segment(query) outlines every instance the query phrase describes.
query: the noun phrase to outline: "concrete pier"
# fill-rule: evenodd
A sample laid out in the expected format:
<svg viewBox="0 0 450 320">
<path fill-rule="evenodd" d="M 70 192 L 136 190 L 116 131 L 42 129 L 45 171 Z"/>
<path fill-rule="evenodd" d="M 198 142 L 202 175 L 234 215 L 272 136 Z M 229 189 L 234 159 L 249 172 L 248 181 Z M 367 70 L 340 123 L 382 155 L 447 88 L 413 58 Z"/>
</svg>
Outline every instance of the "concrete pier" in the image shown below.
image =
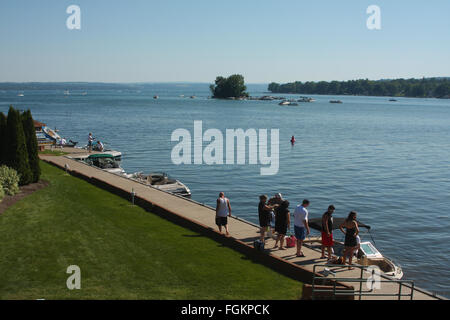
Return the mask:
<svg viewBox="0 0 450 320">
<path fill-rule="evenodd" d="M 325 260 L 320 258 L 321 253 L 317 248 L 305 246 L 303 250 L 306 257 L 295 257 L 295 247 L 284 250 L 273 249 L 274 240 L 270 239 L 266 241 L 266 252 L 258 252 L 253 247 L 253 241 L 259 238 L 259 229 L 256 225 L 234 217 L 229 219 L 230 236 L 227 237 L 218 233 L 215 223 L 215 212 L 213 208 L 201 204 L 145 185 L 118 175 L 112 174 L 72 159 L 68 156 L 39 155 L 41 159 L 62 169 L 67 171 L 71 174 L 87 181 L 101 188 L 108 190 L 130 200 L 132 189 L 136 193 L 135 204 L 174 222 L 199 232 L 241 252 L 253 259 L 281 273 L 305 283 L 311 283 L 313 275 L 313 266 L 319 264 L 324 264 Z M 392 282 L 382 283 L 380 289 L 375 289 L 374 293 L 393 294 L 389 297 L 362 297 L 362 299 L 385 299 L 396 300 L 399 287 L 398 283 Z M 361 273 L 359 269 L 350 270 L 346 267 L 333 268 L 337 278 L 358 278 Z M 425 291 L 414 287 L 413 298 L 417 300 L 441 299 Z M 86 153 L 83 149 L 65 148 L 61 150 L 75 156 L 75 153 Z M 341 285 L 359 288 L 359 283 L 353 283 L 342 281 Z M 409 294 L 412 289 L 404 285 L 402 289 L 402 294 Z M 332 275 L 326 276 L 319 274 L 325 278 L 334 279 Z M 402 297 L 403 301 L 410 297 Z M 364 277 L 371 276 L 367 273 Z"/>
</svg>

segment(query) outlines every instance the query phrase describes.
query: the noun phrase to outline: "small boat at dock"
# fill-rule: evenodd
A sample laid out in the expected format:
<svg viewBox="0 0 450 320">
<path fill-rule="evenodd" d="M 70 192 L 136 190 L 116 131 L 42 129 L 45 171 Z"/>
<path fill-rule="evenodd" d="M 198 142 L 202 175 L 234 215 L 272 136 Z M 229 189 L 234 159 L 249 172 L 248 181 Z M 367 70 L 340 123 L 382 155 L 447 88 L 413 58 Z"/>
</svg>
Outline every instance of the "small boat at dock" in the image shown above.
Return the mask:
<svg viewBox="0 0 450 320">
<path fill-rule="evenodd" d="M 358 264 L 366 266 L 377 266 L 381 271 L 383 275 L 397 279 L 401 279 L 403 276 L 403 272 L 401 267 L 397 265 L 390 259 L 385 256 L 383 256 L 375 246 L 373 238 L 370 236 L 372 241 L 364 240 L 363 237 L 368 234 L 370 234 L 370 226 L 358 221 L 358 225 L 360 230 L 360 247 L 357 253 L 356 259 Z M 316 248 L 320 250 L 321 244 L 321 236 L 311 237 L 305 240 L 305 244 L 315 249 Z M 320 232 L 322 228 L 322 218 L 313 218 L 309 220 L 309 227 Z M 333 248 L 335 255 L 342 256 L 344 248 L 344 242 L 335 240 Z M 344 222 L 345 218 L 339 218 L 333 217 L 333 230 L 339 231 L 339 226 Z"/>
<path fill-rule="evenodd" d="M 178 180 L 174 179 L 170 177 L 165 173 L 157 173 L 143 174 L 144 173 L 140 172 L 135 173 L 126 175 L 128 178 L 139 182 L 167 192 L 185 197 L 190 197 L 191 195 L 190 189 L 184 184 Z"/>
<path fill-rule="evenodd" d="M 155 173 L 145 174 L 138 172 L 129 174 L 120 166 L 122 153 L 118 151 L 108 150 L 105 152 L 101 152 L 89 154 L 78 155 L 73 157 L 74 159 L 95 167 L 110 173 L 118 175 L 155 188 L 166 192 L 185 197 L 191 197 L 191 190 L 184 184 L 178 180 L 171 178 L 165 173 Z"/>
</svg>

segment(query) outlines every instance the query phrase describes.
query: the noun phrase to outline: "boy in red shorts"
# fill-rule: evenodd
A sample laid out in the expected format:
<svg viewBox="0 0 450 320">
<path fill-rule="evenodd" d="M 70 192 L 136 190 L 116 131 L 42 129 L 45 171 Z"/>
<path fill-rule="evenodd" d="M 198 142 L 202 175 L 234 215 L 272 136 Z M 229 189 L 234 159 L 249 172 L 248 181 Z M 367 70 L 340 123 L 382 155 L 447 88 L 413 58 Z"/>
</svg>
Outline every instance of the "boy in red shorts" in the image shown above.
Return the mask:
<svg viewBox="0 0 450 320">
<path fill-rule="evenodd" d="M 322 219 L 322 230 L 321 234 L 322 238 L 322 248 L 321 246 L 322 252 L 321 259 L 325 259 L 325 248 L 327 248 L 328 254 L 328 259 L 331 260 L 332 248 L 334 244 L 333 235 L 333 219 L 332 215 L 335 209 L 334 205 L 330 205 L 327 211 L 323 214 Z"/>
</svg>

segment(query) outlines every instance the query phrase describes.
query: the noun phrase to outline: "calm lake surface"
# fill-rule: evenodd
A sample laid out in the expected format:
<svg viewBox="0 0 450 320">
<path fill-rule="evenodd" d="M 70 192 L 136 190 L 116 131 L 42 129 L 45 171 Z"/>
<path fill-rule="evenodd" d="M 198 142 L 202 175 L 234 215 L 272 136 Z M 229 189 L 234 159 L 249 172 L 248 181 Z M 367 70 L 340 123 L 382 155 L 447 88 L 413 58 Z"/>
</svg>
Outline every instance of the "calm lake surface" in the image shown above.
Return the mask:
<svg viewBox="0 0 450 320">
<path fill-rule="evenodd" d="M 419 287 L 450 297 L 450 217 L 450 100 L 398 98 L 396 102 L 389 102 L 386 97 L 314 96 L 316 103 L 301 103 L 298 107 L 278 106 L 278 101 L 228 101 L 208 99 L 208 84 L 148 84 L 104 89 L 87 85 L 83 88 L 46 88 L 0 90 L 0 111 L 6 112 L 10 103 L 20 109 L 30 108 L 35 119 L 60 130 L 61 135 L 85 145 L 89 131 L 112 148 L 124 153 L 122 165 L 127 172 L 143 171 L 148 172 L 163 171 L 189 185 L 194 200 L 213 206 L 219 191 L 223 191 L 230 199 L 234 214 L 256 223 L 258 195 L 280 193 L 291 202 L 290 211 L 304 198 L 311 200 L 310 217 L 320 217 L 330 203 L 336 206 L 335 217 L 345 217 L 350 210 L 357 210 L 359 220 L 371 226 L 377 248 L 403 267 L 406 279 L 414 279 Z M 260 176 L 260 165 L 173 165 L 170 152 L 177 142 L 171 142 L 171 133 L 178 128 L 188 129 L 193 134 L 193 120 L 203 120 L 203 129 L 216 128 L 225 133 L 225 129 L 280 129 L 280 163 L 278 175 Z M 264 95 L 267 85 L 249 85 L 251 95 Z M 344 104 L 329 104 L 329 99 L 341 99 Z M 292 147 L 289 141 L 293 134 L 298 141 Z M 336 239 L 342 239 L 340 231 L 335 231 Z M 71 89 L 71 95 L 64 95 L 64 89 Z M 153 95 L 160 95 L 158 100 L 153 99 Z M 16 96 L 23 91 L 24 97 Z M 195 94 L 197 99 L 188 99 Z"/>
</svg>

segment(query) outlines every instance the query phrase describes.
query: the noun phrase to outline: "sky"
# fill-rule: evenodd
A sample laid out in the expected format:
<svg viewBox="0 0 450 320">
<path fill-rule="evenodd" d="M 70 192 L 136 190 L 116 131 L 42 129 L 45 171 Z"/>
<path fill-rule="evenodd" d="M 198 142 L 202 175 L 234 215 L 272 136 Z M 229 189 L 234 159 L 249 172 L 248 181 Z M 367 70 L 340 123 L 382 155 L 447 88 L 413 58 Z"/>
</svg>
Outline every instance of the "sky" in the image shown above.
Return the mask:
<svg viewBox="0 0 450 320">
<path fill-rule="evenodd" d="M 419 1 L 415 0 L 347 0 L 343 1 L 329 0 L 221 0 L 108 0 L 0 0 L 0 82 L 49 82 L 72 81 L 107 82 L 213 82 L 217 75 L 243 74 L 247 83 L 345 80 L 365 78 L 373 79 L 450 76 L 450 0 Z M 365 24 L 369 16 L 366 12 L 368 5 L 378 5 L 381 11 L 381 30 L 369 30 Z M 69 5 L 79 5 L 81 12 L 81 30 L 69 30 L 65 22 L 69 16 L 66 10 Z"/>
</svg>

